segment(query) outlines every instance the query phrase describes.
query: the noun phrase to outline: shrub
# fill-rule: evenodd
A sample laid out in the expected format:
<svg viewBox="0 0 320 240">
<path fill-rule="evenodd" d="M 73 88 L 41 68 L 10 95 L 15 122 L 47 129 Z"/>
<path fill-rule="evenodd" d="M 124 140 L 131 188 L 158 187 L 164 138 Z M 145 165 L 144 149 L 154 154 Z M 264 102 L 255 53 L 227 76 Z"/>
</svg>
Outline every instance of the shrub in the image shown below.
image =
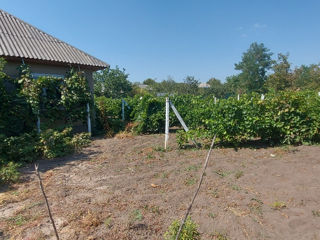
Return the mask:
<svg viewBox="0 0 320 240">
<path fill-rule="evenodd" d="M 39 151 L 41 152 L 44 157 L 48 158 L 52 158 L 61 157 L 73 153 L 74 151 L 78 151 L 82 148 L 86 146 L 90 143 L 90 135 L 87 133 L 82 133 L 76 134 L 72 137 L 72 128 L 66 128 L 61 131 L 50 129 L 43 131 L 40 135 Z"/>
<path fill-rule="evenodd" d="M 74 135 L 71 140 L 71 143 L 75 151 L 79 151 L 80 150 L 84 147 L 88 146 L 91 141 L 90 138 L 90 134 L 88 133 L 79 133 Z"/>
<path fill-rule="evenodd" d="M 51 158 L 60 157 L 73 152 L 74 148 L 71 142 L 72 140 L 71 128 L 67 128 L 60 132 L 52 129 L 51 129 L 41 132 L 40 137 L 40 144 L 39 148 L 45 158 Z"/>
<path fill-rule="evenodd" d="M 30 162 L 35 159 L 38 155 L 36 149 L 37 149 L 38 139 L 36 135 L 37 134 L 31 134 L 25 133 L 21 135 L 16 137 L 11 137 L 5 138 L 2 134 L 2 137 L 0 137 L 0 157 L 6 161 L 4 162 L 10 162 L 8 161 L 17 162 Z"/>
<path fill-rule="evenodd" d="M 200 238 L 200 234 L 198 231 L 198 227 L 191 219 L 189 215 L 183 227 L 180 235 L 179 240 L 199 240 Z M 177 220 L 176 220 L 172 222 L 172 223 L 169 227 L 168 231 L 164 234 L 164 239 L 167 240 L 175 240 L 177 234 L 180 226 L 180 222 Z"/>
<path fill-rule="evenodd" d="M 0 182 L 5 183 L 13 183 L 19 180 L 20 172 L 19 174 L 18 168 L 20 165 L 16 163 L 12 162 L 9 162 L 9 163 L 1 167 L 0 168 Z"/>
</svg>

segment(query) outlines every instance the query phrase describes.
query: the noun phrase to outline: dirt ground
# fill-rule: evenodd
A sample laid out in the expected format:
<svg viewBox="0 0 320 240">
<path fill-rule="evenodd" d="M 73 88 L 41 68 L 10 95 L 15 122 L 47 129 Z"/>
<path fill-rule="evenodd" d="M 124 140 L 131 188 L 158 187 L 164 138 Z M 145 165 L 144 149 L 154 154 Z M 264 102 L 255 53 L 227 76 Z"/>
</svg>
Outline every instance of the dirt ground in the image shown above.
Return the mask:
<svg viewBox="0 0 320 240">
<path fill-rule="evenodd" d="M 175 137 L 173 133 L 170 137 L 170 149 L 166 152 L 162 150 L 164 135 L 153 135 L 130 137 L 122 139 L 97 139 L 79 154 L 59 159 L 39 161 L 41 173 L 46 191 L 57 227 L 61 239 L 163 239 L 163 235 L 173 220 L 182 218 L 194 192 L 207 153 L 206 149 L 197 150 L 193 149 L 179 150 L 175 142 Z M 202 239 L 320 239 L 320 146 L 287 146 L 271 148 L 216 148 L 212 153 L 203 184 L 191 212 L 192 219 L 198 224 Z M 55 239 L 38 182 L 30 165 L 23 169 L 23 180 L 8 189 L 2 188 L 0 195 L 0 239 Z"/>
</svg>

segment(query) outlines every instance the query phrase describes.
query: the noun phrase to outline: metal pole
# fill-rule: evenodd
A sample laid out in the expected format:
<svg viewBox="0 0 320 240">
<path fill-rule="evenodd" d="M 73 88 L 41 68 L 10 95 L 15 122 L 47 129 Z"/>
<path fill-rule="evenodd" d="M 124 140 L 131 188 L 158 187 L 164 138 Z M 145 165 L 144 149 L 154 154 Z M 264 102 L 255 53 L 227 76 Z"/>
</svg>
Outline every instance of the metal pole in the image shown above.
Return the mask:
<svg viewBox="0 0 320 240">
<path fill-rule="evenodd" d="M 91 125 L 90 110 L 90 106 L 88 102 L 87 105 L 87 120 L 88 128 L 88 132 L 91 136 Z"/>
<path fill-rule="evenodd" d="M 163 148 L 167 149 L 167 144 L 169 137 L 169 99 L 167 96 L 166 101 L 166 106 L 165 121 L 165 147 Z"/>
</svg>

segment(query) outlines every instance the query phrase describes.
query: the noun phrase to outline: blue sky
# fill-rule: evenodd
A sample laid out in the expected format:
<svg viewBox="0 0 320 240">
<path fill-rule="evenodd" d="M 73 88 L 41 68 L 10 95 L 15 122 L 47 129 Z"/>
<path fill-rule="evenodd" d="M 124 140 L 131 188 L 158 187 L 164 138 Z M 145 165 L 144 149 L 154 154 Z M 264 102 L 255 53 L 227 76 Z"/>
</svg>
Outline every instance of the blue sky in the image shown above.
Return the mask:
<svg viewBox="0 0 320 240">
<path fill-rule="evenodd" d="M 290 53 L 289 59 L 293 66 L 316 63 L 320 63 L 320 1 L 271 0 L 265 1 L 256 0 L 226 1 L 152 0 L 133 0 L 121 1 L 93 0 L 89 1 L 33 0 L 24 1 L 16 0 L 1 0 L 0 8 L 16 16 L 50 34 L 108 63 L 113 67 L 117 65 L 121 68 L 125 68 L 132 82 L 142 81 L 149 77 L 155 78 L 160 81 L 170 76 L 177 81 L 182 81 L 188 75 L 194 76 L 202 82 L 206 82 L 210 77 L 215 77 L 224 81 L 226 77 L 238 73 L 234 69 L 234 64 L 241 60 L 242 53 L 246 51 L 252 42 L 262 43 L 274 53 L 274 59 L 277 53 Z"/>
</svg>

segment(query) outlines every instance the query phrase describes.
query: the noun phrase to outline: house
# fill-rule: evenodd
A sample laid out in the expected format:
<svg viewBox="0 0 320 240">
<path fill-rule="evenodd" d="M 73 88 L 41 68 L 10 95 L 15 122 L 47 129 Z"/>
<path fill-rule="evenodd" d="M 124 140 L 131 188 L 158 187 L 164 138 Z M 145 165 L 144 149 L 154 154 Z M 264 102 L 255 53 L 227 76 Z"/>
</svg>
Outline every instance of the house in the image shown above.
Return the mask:
<svg viewBox="0 0 320 240">
<path fill-rule="evenodd" d="M 197 86 L 200 88 L 210 88 L 210 85 L 207 83 L 201 83 Z"/>
<path fill-rule="evenodd" d="M 101 70 L 108 67 L 108 64 L 60 40 L 44 32 L 14 16 L 0 9 L 0 56 L 6 59 L 7 63 L 4 70 L 10 77 L 16 77 L 18 73 L 18 67 L 24 62 L 30 66 L 31 72 L 34 77 L 44 76 L 50 76 L 63 77 L 71 67 L 78 69 L 84 72 L 89 84 L 90 90 L 93 91 L 93 81 L 92 74 L 94 71 Z"/>
</svg>

